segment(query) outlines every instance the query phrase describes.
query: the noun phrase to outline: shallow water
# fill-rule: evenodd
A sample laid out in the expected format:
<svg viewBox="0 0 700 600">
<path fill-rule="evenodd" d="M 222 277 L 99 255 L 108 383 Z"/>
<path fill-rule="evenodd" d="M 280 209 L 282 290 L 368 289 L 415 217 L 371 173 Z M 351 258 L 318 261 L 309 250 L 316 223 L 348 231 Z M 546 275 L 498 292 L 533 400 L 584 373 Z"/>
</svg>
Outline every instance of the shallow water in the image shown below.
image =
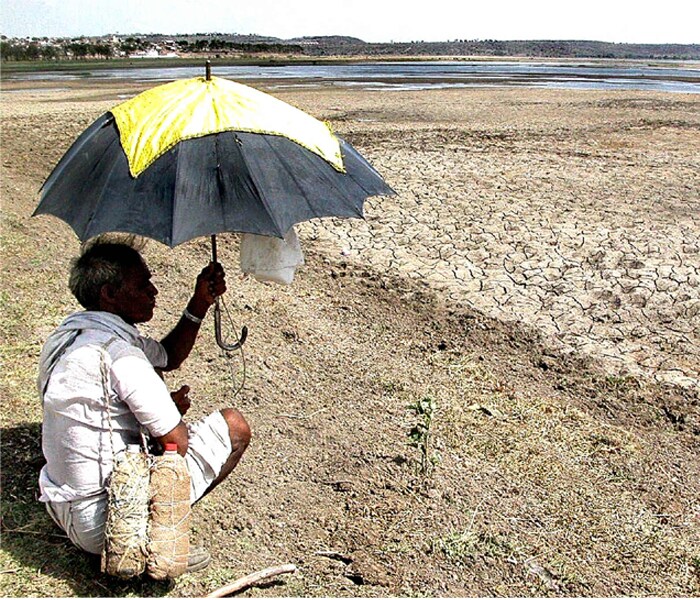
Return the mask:
<svg viewBox="0 0 700 600">
<path fill-rule="evenodd" d="M 627 65 L 615 64 L 610 66 L 585 62 L 569 63 L 501 61 L 497 62 L 461 61 L 381 62 L 346 64 L 260 66 L 227 66 L 215 67 L 215 75 L 236 80 L 267 80 L 279 87 L 289 88 L 331 86 L 397 91 L 454 87 L 511 87 L 515 86 L 597 90 L 628 89 L 692 93 L 700 93 L 700 64 L 690 60 L 679 67 L 675 62 L 672 67 L 648 66 L 637 63 Z M 194 77 L 203 74 L 203 67 L 135 67 L 124 69 L 97 69 L 74 72 L 46 71 L 42 72 L 7 74 L 6 79 L 17 81 L 66 81 L 80 79 L 126 79 L 155 82 Z"/>
</svg>

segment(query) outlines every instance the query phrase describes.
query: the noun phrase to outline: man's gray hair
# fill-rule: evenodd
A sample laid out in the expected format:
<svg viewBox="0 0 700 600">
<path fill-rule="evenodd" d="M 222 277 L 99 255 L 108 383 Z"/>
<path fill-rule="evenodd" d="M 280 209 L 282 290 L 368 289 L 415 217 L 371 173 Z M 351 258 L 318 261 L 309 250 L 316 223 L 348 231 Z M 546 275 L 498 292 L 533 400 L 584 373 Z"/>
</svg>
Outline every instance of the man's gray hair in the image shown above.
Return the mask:
<svg viewBox="0 0 700 600">
<path fill-rule="evenodd" d="M 69 283 L 70 290 L 81 305 L 88 310 L 97 310 L 99 306 L 102 287 L 107 284 L 111 285 L 118 289 L 122 285 L 124 269 L 144 263 L 139 251 L 141 247 L 132 236 L 121 238 L 98 237 L 84 245 L 80 256 L 72 261 Z"/>
</svg>

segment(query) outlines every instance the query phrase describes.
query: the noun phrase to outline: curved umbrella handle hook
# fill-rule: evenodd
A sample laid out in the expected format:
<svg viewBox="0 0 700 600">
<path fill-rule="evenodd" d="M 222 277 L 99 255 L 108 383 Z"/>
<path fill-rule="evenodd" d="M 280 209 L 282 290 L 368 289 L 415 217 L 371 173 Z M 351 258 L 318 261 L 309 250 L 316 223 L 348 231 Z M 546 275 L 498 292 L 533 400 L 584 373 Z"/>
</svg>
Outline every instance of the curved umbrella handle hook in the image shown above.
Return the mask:
<svg viewBox="0 0 700 600">
<path fill-rule="evenodd" d="M 217 297 L 215 303 L 214 317 L 215 321 L 215 335 L 216 341 L 220 348 L 226 351 L 234 351 L 240 349 L 247 338 L 248 329 L 245 325 L 242 329 L 240 338 L 235 343 L 228 343 L 223 340 L 221 324 L 221 310 L 219 300 Z M 212 255 L 212 262 L 217 264 L 217 252 L 216 235 L 211 235 Z"/>
<path fill-rule="evenodd" d="M 221 329 L 221 311 L 218 299 L 218 297 L 215 304 L 214 316 L 215 324 L 215 333 L 216 341 L 220 348 L 226 351 L 234 351 L 240 349 L 246 340 L 248 332 L 248 327 L 243 326 L 240 337 L 235 343 L 228 343 L 223 340 Z"/>
</svg>

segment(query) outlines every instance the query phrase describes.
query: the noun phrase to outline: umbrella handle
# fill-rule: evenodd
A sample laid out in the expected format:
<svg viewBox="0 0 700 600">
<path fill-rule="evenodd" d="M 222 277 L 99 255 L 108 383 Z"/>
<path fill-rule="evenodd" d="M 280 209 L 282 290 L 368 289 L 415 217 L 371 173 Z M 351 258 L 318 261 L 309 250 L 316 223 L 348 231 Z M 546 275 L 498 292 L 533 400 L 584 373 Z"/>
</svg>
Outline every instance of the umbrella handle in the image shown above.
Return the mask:
<svg viewBox="0 0 700 600">
<path fill-rule="evenodd" d="M 235 343 L 228 343 L 223 340 L 221 324 L 221 310 L 219 300 L 219 298 L 215 298 L 215 305 L 214 315 L 215 325 L 215 333 L 216 341 L 220 348 L 226 351 L 234 351 L 240 349 L 247 338 L 248 329 L 245 325 L 242 329 L 240 338 Z M 216 235 L 211 235 L 212 255 L 212 262 L 217 263 L 217 254 Z"/>
<path fill-rule="evenodd" d="M 246 340 L 248 332 L 248 327 L 243 326 L 240 337 L 235 343 L 228 343 L 223 340 L 221 328 L 221 311 L 218 298 L 216 300 L 214 312 L 215 328 L 215 333 L 216 341 L 220 348 L 227 351 L 234 351 L 240 349 Z"/>
</svg>

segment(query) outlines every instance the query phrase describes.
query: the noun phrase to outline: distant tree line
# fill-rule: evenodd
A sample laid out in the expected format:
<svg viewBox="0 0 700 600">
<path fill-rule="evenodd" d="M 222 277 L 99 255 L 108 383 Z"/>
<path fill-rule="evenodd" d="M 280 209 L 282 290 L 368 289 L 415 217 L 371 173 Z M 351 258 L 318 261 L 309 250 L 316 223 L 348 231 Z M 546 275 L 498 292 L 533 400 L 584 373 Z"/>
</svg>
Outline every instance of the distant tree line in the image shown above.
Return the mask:
<svg viewBox="0 0 700 600">
<path fill-rule="evenodd" d="M 299 54 L 303 52 L 302 46 L 297 44 L 288 44 L 280 42 L 266 42 L 260 43 L 238 42 L 231 41 L 219 38 L 205 38 L 192 41 L 184 40 L 177 40 L 176 43 L 181 52 L 197 53 L 210 52 L 225 52 L 262 53 Z"/>
<path fill-rule="evenodd" d="M 3 61 L 20 61 L 99 58 L 107 59 L 120 55 L 129 55 L 134 53 L 147 51 L 154 47 L 154 42 L 145 37 L 130 36 L 116 44 L 105 41 L 94 42 L 70 40 L 49 42 L 48 39 L 18 40 L 4 40 L 0 42 L 0 56 Z M 203 37 L 192 41 L 185 39 L 177 39 L 174 43 L 176 50 L 183 53 L 258 53 L 303 54 L 302 45 L 279 42 L 237 42 L 215 37 Z"/>
<path fill-rule="evenodd" d="M 70 58 L 82 59 L 93 58 L 101 58 L 108 59 L 114 56 L 114 47 L 108 43 L 77 42 L 73 41 L 55 44 L 43 43 L 32 41 L 28 43 L 21 43 L 5 40 L 0 42 L 0 57 L 5 61 L 56 60 Z"/>
</svg>

